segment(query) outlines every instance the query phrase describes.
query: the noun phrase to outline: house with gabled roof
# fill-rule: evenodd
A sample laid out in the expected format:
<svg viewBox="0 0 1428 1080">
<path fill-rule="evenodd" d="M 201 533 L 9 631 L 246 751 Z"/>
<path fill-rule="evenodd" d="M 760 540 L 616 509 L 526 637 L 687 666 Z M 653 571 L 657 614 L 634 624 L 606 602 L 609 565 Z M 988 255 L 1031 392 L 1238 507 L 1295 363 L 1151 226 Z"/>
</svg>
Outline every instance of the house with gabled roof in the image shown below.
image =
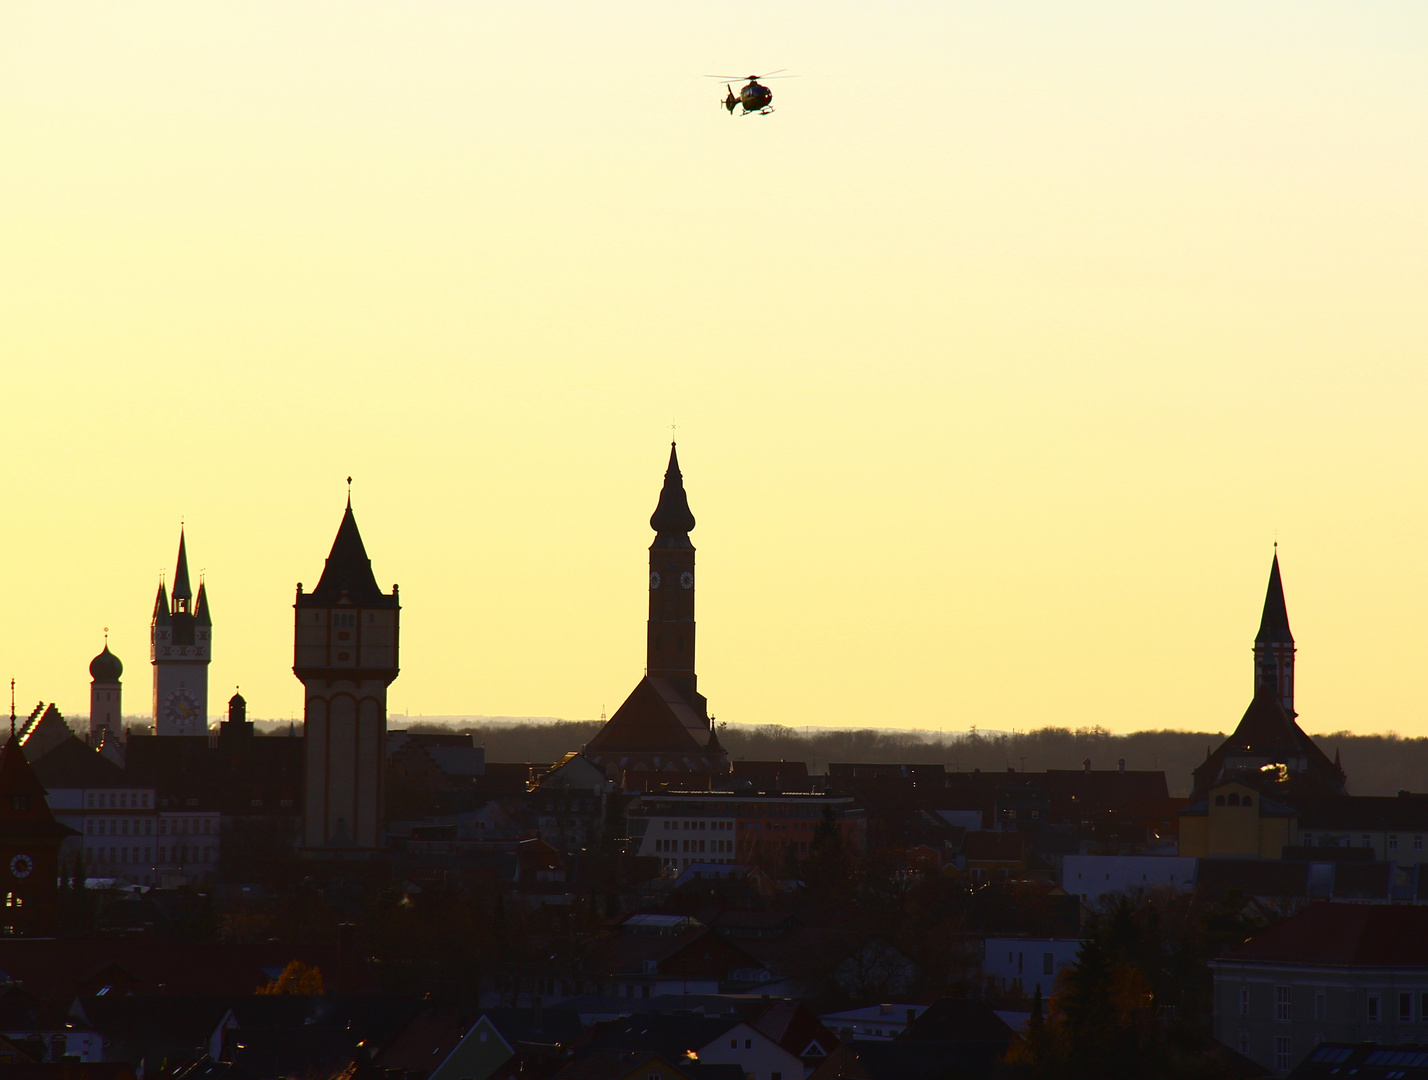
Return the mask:
<svg viewBox="0 0 1428 1080">
<path fill-rule="evenodd" d="M 1399 1044 L 1417 1038 L 1428 1021 L 1428 908 L 1415 904 L 1315 903 L 1209 961 L 1214 980 L 1213 1026 L 1216 1039 L 1280 1076 L 1288 1072 L 1320 1042 Z"/>
</svg>

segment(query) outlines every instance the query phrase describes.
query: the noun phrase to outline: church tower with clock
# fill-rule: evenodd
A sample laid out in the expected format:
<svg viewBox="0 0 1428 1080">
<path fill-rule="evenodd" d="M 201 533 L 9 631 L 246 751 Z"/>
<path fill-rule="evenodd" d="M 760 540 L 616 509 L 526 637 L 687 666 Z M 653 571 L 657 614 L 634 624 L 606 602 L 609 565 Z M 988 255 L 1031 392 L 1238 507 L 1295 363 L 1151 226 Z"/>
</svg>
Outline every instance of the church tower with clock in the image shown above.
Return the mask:
<svg viewBox="0 0 1428 1080">
<path fill-rule="evenodd" d="M 582 755 L 617 780 L 626 771 L 728 773 L 728 754 L 720 745 L 705 698 L 697 688 L 695 657 L 695 550 L 689 535 L 695 526 L 675 448 L 672 444 L 664 481 L 650 525 L 656 535 L 649 548 L 648 607 L 645 675 L 607 723 L 587 744 Z"/>
<path fill-rule="evenodd" d="M 151 660 L 153 667 L 153 709 L 155 734 L 166 736 L 206 736 L 208 727 L 207 696 L 208 667 L 211 660 L 212 623 L 205 583 L 201 581 L 197 596 L 191 592 L 184 534 L 182 529 L 171 598 L 161 581 L 157 594 L 151 624 Z"/>
<path fill-rule="evenodd" d="M 380 848 L 382 844 L 387 688 L 399 674 L 398 654 L 399 606 L 397 585 L 385 594 L 377 583 L 354 517 L 350 499 L 317 587 L 307 594 L 298 583 L 295 606 L 294 673 L 304 686 L 304 802 L 303 847 L 313 852 Z"/>
</svg>

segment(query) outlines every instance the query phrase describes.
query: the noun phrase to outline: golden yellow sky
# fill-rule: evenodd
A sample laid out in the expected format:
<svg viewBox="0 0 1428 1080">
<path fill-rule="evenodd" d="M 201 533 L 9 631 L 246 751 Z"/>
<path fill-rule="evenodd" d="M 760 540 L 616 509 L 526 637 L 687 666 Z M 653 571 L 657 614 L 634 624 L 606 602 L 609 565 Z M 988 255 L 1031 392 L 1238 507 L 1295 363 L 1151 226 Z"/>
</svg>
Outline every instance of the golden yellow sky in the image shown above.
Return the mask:
<svg viewBox="0 0 1428 1080">
<path fill-rule="evenodd" d="M 1428 734 L 1423 698 L 1428 368 L 1428 8 L 1421 4 L 687 3 L 60 3 L 0 4 L 0 469 L 7 505 L 0 674 L 16 677 L 23 711 L 41 696 L 80 716 L 104 625 L 126 666 L 126 712 L 148 708 L 147 622 L 160 569 L 172 566 L 181 515 L 215 610 L 212 710 L 240 683 L 257 717 L 301 715 L 300 687 L 290 673 L 292 588 L 317 582 L 352 473 L 358 518 L 380 583 L 402 585 L 404 670 L 389 699 L 398 712 L 589 717 L 616 706 L 642 673 L 648 529 L 674 419 L 698 529 L 701 686 L 721 721 L 1016 729 L 1050 724 L 1229 729 L 1251 693 L 1250 647 L 1276 536 L 1299 654 L 1299 705 L 1305 727 Z M 706 73 L 780 68 L 803 77 L 775 83 L 774 116 L 730 119 Z"/>
</svg>

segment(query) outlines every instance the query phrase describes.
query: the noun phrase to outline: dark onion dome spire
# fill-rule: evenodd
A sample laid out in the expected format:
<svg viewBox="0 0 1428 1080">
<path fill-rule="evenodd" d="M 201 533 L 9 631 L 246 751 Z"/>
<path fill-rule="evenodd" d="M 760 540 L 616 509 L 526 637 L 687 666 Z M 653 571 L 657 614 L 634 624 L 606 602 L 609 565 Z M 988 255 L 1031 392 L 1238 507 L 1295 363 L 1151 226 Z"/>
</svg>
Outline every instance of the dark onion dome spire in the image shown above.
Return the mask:
<svg viewBox="0 0 1428 1080">
<path fill-rule="evenodd" d="M 1263 611 L 1261 623 L 1255 640 L 1256 644 L 1284 643 L 1292 644 L 1294 640 L 1289 625 L 1279 565 L 1276 551 L 1273 561 Z"/>
<path fill-rule="evenodd" d="M 181 526 L 180 544 L 179 548 L 172 592 L 172 597 L 175 602 L 179 600 L 192 600 L 192 595 L 190 585 L 185 542 L 184 531 Z"/>
<path fill-rule="evenodd" d="M 103 651 L 92 660 L 88 668 L 93 681 L 99 683 L 119 683 L 124 667 L 118 657 L 111 653 L 106 642 Z"/>
<path fill-rule="evenodd" d="M 344 600 L 360 607 L 387 607 L 396 605 L 395 596 L 382 593 L 377 583 L 349 502 L 318 584 L 308 598 L 308 603 L 318 605 L 336 605 Z"/>
<path fill-rule="evenodd" d="M 695 519 L 689 507 L 674 443 L 671 443 L 671 453 L 657 507 L 650 520 L 650 525 L 660 536 L 673 538 L 684 537 L 695 527 Z"/>
</svg>

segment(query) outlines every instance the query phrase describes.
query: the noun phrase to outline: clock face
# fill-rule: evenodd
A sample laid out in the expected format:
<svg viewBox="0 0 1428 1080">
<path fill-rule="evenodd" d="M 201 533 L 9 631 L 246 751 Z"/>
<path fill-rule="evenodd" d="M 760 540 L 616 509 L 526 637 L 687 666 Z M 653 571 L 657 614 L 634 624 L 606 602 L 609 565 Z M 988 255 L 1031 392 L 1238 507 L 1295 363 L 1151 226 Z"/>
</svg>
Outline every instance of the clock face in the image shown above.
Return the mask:
<svg viewBox="0 0 1428 1080">
<path fill-rule="evenodd" d="M 694 577 L 691 571 L 686 571 L 681 574 L 680 581 L 681 588 L 690 589 L 694 586 Z"/>
<path fill-rule="evenodd" d="M 185 688 L 180 687 L 169 694 L 164 703 L 164 717 L 173 723 L 195 721 L 199 716 L 200 708 L 197 698 Z"/>
<path fill-rule="evenodd" d="M 658 589 L 660 585 L 660 574 L 656 571 L 651 571 L 650 576 L 650 589 Z"/>
<path fill-rule="evenodd" d="M 34 869 L 34 860 L 26 854 L 18 854 L 11 859 L 9 865 L 10 872 L 15 878 L 20 879 L 28 877 Z"/>
</svg>

